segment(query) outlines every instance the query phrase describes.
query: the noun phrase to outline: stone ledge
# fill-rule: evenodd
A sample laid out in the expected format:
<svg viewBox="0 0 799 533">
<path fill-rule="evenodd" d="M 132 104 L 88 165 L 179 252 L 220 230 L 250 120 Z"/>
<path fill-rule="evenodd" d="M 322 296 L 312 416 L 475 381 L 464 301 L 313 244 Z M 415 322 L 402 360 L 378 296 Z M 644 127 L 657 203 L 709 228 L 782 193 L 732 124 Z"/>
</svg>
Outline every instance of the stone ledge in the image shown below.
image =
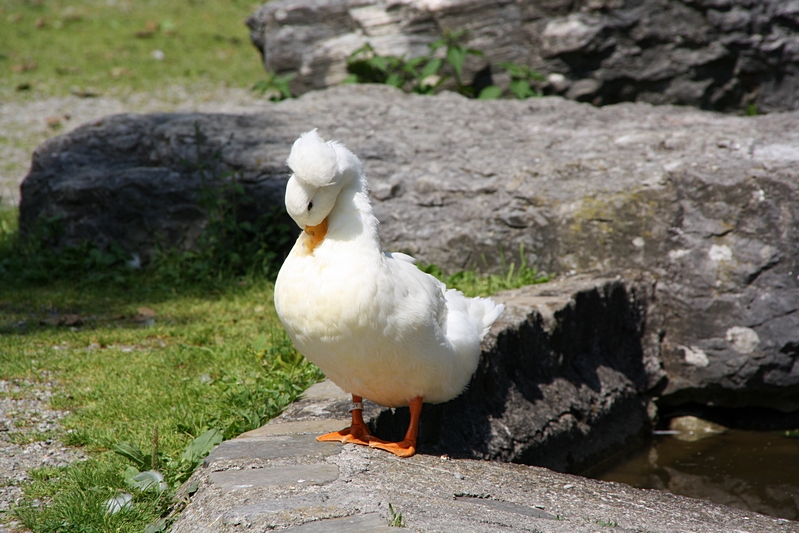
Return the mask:
<svg viewBox="0 0 799 533">
<path fill-rule="evenodd" d="M 258 445 L 260 457 L 280 455 L 286 443 L 296 448 L 303 462 L 313 456 L 313 461 L 304 465 L 286 466 L 283 462 L 243 457 L 228 461 L 222 471 L 218 462 L 198 470 L 189 482 L 200 487 L 171 530 L 175 533 L 198 533 L 277 530 L 304 533 L 319 532 L 388 531 L 389 504 L 401 514 L 410 532 L 493 533 L 499 530 L 585 533 L 605 530 L 602 525 L 616 524 L 614 532 L 651 531 L 689 531 L 699 533 L 761 532 L 799 533 L 799 524 L 656 491 L 639 489 L 555 472 L 538 467 L 419 454 L 409 459 L 399 459 L 387 453 L 359 446 L 316 442 L 307 435 L 291 434 L 278 444 L 267 439 L 243 438 L 223 443 L 220 447 L 241 441 Z"/>
<path fill-rule="evenodd" d="M 348 395 L 328 381 L 312 386 L 301 398 L 265 426 L 219 445 L 184 487 L 199 487 L 171 531 L 179 533 L 286 530 L 301 532 L 388 531 L 389 504 L 401 514 L 410 532 L 492 533 L 507 528 L 514 531 L 593 532 L 615 523 L 615 532 L 655 531 L 799 533 L 798 523 L 651 490 L 641 490 L 531 466 L 453 457 L 470 456 L 519 461 L 532 457 L 561 469 L 576 467 L 613 448 L 622 449 L 632 437 L 650 428 L 647 415 L 648 377 L 645 363 L 647 336 L 644 319 L 652 289 L 652 281 L 628 272 L 623 276 L 575 276 L 542 286 L 532 286 L 496 295 L 509 309 L 484 342 L 483 359 L 468 391 L 448 404 L 424 407 L 426 436 L 417 455 L 407 460 L 361 446 L 316 442 L 315 435 L 347 426 Z M 404 430 L 403 409 L 391 410 L 367 403 L 366 418 L 379 437 L 390 438 L 393 431 Z M 595 328 L 584 328 L 587 316 L 594 316 Z M 635 355 L 639 364 L 623 364 Z"/>
</svg>

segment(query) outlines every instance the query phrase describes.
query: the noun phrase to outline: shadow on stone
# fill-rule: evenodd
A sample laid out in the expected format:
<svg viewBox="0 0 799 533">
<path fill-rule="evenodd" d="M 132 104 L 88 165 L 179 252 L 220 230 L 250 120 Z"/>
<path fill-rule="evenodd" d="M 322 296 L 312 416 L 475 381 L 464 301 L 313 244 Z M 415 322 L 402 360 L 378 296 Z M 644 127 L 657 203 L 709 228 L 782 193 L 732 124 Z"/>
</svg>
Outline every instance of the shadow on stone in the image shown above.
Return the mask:
<svg viewBox="0 0 799 533">
<path fill-rule="evenodd" d="M 544 466 L 563 472 L 583 473 L 607 460 L 641 445 L 651 429 L 647 408 L 650 381 L 643 363 L 647 301 L 644 285 L 615 280 L 593 287 L 584 287 L 571 298 L 560 301 L 549 319 L 539 312 L 521 313 L 513 305 L 514 297 L 536 298 L 545 302 L 547 288 L 527 288 L 498 296 L 509 306 L 502 329 L 496 337 L 490 338 L 481 363 L 467 391 L 456 399 L 441 405 L 425 405 L 421 419 L 419 452 L 431 454 L 446 454 L 452 457 L 488 459 Z M 374 422 L 374 432 L 382 438 L 401 440 L 409 422 L 408 408 L 383 411 Z"/>
</svg>

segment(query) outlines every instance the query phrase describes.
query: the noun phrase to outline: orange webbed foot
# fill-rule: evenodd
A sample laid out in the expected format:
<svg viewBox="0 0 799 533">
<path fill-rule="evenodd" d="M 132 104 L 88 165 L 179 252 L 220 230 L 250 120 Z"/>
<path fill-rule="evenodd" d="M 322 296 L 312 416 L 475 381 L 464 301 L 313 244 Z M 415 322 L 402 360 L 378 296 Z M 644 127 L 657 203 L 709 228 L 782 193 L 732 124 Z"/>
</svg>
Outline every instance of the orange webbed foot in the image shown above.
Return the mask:
<svg viewBox="0 0 799 533">
<path fill-rule="evenodd" d="M 373 438 L 365 426 L 362 428 L 357 428 L 354 432 L 352 426 L 344 429 L 319 436 L 316 440 L 320 442 L 337 442 L 357 444 L 368 446 Z"/>
<path fill-rule="evenodd" d="M 337 442 L 357 444 L 368 446 L 372 440 L 377 440 L 371 434 L 362 417 L 363 406 L 361 397 L 353 395 L 353 407 L 351 410 L 352 422 L 350 427 L 337 431 L 325 434 L 317 437 L 317 441 L 322 442 Z"/>
<path fill-rule="evenodd" d="M 405 458 L 413 456 L 416 451 L 416 443 L 418 434 L 419 420 L 423 403 L 422 397 L 417 397 L 409 402 L 411 420 L 407 431 L 404 440 L 399 442 L 387 442 L 373 437 L 369 445 L 370 447 L 384 450 L 394 454 L 399 457 Z"/>
<path fill-rule="evenodd" d="M 368 444 L 372 448 L 376 448 L 384 450 L 404 458 L 413 456 L 416 451 L 415 446 L 415 442 L 404 440 L 400 442 L 386 442 L 374 440 Z"/>
</svg>

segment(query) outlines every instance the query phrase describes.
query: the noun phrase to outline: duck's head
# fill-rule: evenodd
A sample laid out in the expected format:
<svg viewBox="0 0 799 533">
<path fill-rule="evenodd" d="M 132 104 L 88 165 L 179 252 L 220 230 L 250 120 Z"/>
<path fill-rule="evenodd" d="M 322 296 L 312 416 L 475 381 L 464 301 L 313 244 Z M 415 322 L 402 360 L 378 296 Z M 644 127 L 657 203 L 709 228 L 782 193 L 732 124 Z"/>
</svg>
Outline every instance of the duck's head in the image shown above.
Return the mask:
<svg viewBox="0 0 799 533">
<path fill-rule="evenodd" d="M 304 133 L 295 141 L 287 162 L 293 173 L 287 184 L 285 200 L 287 211 L 292 218 L 312 239 L 314 247 L 323 239 L 327 230 L 327 218 L 335 205 L 338 196 L 342 188 L 350 178 L 347 166 L 348 160 L 346 148 L 333 141 L 325 142 L 315 130 Z"/>
</svg>

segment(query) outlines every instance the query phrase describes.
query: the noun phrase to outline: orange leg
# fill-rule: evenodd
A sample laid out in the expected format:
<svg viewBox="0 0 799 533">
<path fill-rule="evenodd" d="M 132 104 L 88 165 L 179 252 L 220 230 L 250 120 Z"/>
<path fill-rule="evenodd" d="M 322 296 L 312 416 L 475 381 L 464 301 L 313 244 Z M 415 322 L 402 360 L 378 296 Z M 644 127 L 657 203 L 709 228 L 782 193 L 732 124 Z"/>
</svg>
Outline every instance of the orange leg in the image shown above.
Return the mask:
<svg viewBox="0 0 799 533">
<path fill-rule="evenodd" d="M 362 417 L 362 407 L 358 408 L 362 401 L 361 397 L 353 395 L 352 398 L 353 402 L 356 406 L 351 411 L 352 422 L 351 426 L 342 430 L 325 434 L 317 437 L 317 441 L 323 442 L 332 441 L 346 443 L 351 443 L 365 445 L 369 445 L 370 441 L 374 439 L 371 435 Z"/>
<path fill-rule="evenodd" d="M 423 401 L 422 397 L 416 397 L 409 404 L 411 419 L 406 435 L 403 441 L 394 443 L 382 441 L 373 437 L 369 443 L 370 447 L 382 449 L 390 452 L 400 457 L 409 457 L 414 455 L 419 426 L 419 420 L 422 408 Z"/>
</svg>

